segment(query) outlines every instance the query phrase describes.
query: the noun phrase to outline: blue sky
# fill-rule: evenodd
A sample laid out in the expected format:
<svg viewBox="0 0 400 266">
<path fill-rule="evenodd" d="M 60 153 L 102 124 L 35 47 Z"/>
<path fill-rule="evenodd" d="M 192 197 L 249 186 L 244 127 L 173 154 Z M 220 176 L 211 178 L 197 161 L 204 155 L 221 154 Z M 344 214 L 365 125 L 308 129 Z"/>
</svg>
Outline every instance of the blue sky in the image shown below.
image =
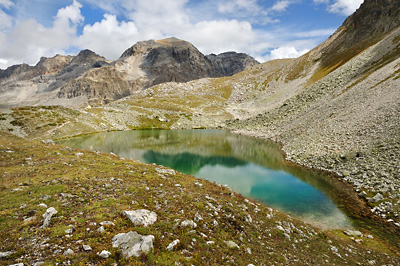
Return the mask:
<svg viewBox="0 0 400 266">
<path fill-rule="evenodd" d="M 75 54 L 83 49 L 90 49 L 110 60 L 116 59 L 128 48 L 139 41 L 175 37 L 189 41 L 205 54 L 229 51 L 246 52 L 262 62 L 278 58 L 297 57 L 313 48 L 326 39 L 342 24 L 346 17 L 353 13 L 364 0 L 193 0 L 24 0 L 0 0 L 0 69 L 14 64 L 27 63 L 34 66 L 42 56 L 51 57 L 57 54 Z"/>
</svg>

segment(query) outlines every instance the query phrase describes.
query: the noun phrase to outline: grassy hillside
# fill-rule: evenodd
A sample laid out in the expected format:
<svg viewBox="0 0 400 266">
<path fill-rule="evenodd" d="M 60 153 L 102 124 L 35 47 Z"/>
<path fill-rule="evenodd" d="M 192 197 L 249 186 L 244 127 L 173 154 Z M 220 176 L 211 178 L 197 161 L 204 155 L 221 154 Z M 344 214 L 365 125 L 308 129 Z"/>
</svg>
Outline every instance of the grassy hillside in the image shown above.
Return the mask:
<svg viewBox="0 0 400 266">
<path fill-rule="evenodd" d="M 358 264 L 397 265 L 400 261 L 377 240 L 366 236 L 370 233 L 364 231 L 362 237 L 351 238 L 340 231 L 321 231 L 286 215 L 251 200 L 246 199 L 223 186 L 189 176 L 165 170 L 163 167 L 126 160 L 113 155 L 69 149 L 61 146 L 26 140 L 1 132 L 0 141 L 0 175 L 2 179 L 0 190 L 0 235 L 1 239 L 0 252 L 11 252 L 0 259 L 2 264 L 23 263 L 28 266 L 36 262 L 44 262 L 44 266 L 59 263 L 70 263 L 74 265 L 110 265 L 114 263 L 121 265 L 326 265 Z M 148 254 L 139 257 L 123 258 L 120 250 L 112 247 L 111 240 L 116 234 L 135 231 L 143 235 L 155 235 L 154 250 Z M 156 213 L 158 218 L 154 224 L 147 227 L 135 226 L 121 213 L 125 210 L 132 210 L 147 209 Z M 58 212 L 52 218 L 48 228 L 41 228 L 46 207 L 55 207 Z M 112 221 L 115 225 L 105 226 L 105 232 L 97 231 L 102 221 Z M 177 238 L 181 242 L 171 251 L 166 251 L 167 246 Z M 112 253 L 107 259 L 97 256 L 103 249 Z M 187 227 L 181 223 L 186 220 L 196 221 L 196 227 Z M 234 241 L 238 247 L 229 247 L 226 241 Z M 89 245 L 93 250 L 84 252 L 83 245 Z M 71 249 L 74 254 L 64 255 L 66 249 Z"/>
</svg>

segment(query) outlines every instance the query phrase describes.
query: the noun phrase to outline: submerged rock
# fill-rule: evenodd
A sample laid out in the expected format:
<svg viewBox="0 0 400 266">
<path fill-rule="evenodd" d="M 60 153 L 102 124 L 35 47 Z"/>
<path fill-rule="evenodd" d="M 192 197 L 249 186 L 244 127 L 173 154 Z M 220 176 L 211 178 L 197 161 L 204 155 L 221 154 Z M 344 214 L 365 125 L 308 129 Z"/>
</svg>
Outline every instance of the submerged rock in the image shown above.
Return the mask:
<svg viewBox="0 0 400 266">
<path fill-rule="evenodd" d="M 154 235 L 143 236 L 133 231 L 127 233 L 121 233 L 113 237 L 112 242 L 112 246 L 115 248 L 120 248 L 123 257 L 128 258 L 132 256 L 138 257 L 142 254 L 148 254 L 153 248 Z"/>
</svg>

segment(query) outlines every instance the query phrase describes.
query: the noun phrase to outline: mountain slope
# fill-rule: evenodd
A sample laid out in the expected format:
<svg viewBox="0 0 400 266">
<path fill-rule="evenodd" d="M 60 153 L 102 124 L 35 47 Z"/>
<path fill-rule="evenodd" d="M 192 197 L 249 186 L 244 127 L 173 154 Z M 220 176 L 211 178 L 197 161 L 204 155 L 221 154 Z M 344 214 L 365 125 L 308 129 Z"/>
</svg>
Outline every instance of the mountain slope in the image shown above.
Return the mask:
<svg viewBox="0 0 400 266">
<path fill-rule="evenodd" d="M 1 96 L 0 105 L 13 106 L 47 104 L 52 105 L 57 104 L 65 106 L 83 106 L 89 104 L 101 104 L 110 102 L 130 95 L 134 92 L 158 84 L 166 82 L 185 82 L 206 77 L 218 77 L 235 74 L 245 69 L 250 65 L 259 64 L 254 59 L 245 54 L 229 53 L 228 57 L 222 55 L 224 64 L 215 65 L 190 43 L 174 38 L 156 41 L 152 40 L 138 43 L 126 50 L 118 60 L 111 62 L 89 50 L 84 50 L 74 57 L 65 57 L 59 56 L 49 59 L 44 58 L 34 67 L 26 65 L 14 66 L 0 72 Z"/>
</svg>

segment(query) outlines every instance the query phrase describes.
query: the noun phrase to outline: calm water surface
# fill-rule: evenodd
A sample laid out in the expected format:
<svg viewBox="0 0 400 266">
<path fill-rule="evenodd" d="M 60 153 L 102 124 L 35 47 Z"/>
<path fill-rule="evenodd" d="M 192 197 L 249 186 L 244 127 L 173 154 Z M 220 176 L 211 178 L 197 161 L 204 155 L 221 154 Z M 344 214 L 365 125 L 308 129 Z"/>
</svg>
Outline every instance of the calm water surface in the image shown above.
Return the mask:
<svg viewBox="0 0 400 266">
<path fill-rule="evenodd" d="M 290 213 L 318 226 L 326 228 L 343 228 L 351 226 L 349 219 L 333 202 L 327 195 L 332 191 L 330 186 L 322 174 L 285 164 L 283 153 L 275 143 L 233 134 L 226 131 L 214 130 L 144 130 L 142 131 L 116 132 L 99 133 L 94 135 L 79 137 L 62 141 L 63 144 L 84 149 L 115 153 L 123 157 L 166 166 L 194 176 L 227 185 L 244 196 L 253 198 L 274 208 Z"/>
</svg>

